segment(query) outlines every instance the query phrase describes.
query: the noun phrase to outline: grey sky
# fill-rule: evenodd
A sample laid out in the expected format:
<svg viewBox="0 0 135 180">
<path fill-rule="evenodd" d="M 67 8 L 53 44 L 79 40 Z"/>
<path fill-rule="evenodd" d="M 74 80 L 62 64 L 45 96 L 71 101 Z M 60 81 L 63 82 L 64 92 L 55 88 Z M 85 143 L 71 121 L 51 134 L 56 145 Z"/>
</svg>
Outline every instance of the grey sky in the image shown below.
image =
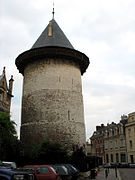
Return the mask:
<svg viewBox="0 0 135 180">
<path fill-rule="evenodd" d="M 85 118 L 87 134 L 88 139 L 94 130 L 96 125 L 105 124 L 112 121 L 117 122 L 120 120 L 120 116 L 135 111 L 135 70 L 134 72 L 135 63 L 135 0 L 87 0 L 55 0 L 55 19 L 76 50 L 78 50 L 86 54 L 90 59 L 90 65 L 87 71 L 82 78 L 83 88 Z M 3 66 L 6 66 L 7 79 L 9 79 L 12 73 L 14 77 L 14 90 L 13 88 L 14 97 L 12 101 L 12 107 L 11 111 L 12 119 L 18 124 L 17 129 L 19 132 L 22 88 L 22 76 L 15 67 L 15 58 L 21 53 L 31 48 L 52 17 L 52 7 L 53 1 L 47 0 L 0 0 L 0 7 L 0 72 L 2 72 Z"/>
</svg>

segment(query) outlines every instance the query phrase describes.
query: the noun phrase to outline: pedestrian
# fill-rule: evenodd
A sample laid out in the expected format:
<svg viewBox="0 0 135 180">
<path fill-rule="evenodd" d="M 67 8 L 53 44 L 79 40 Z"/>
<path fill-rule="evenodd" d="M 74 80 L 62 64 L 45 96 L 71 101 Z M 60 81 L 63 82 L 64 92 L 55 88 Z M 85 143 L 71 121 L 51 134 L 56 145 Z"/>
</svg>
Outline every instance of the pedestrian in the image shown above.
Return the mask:
<svg viewBox="0 0 135 180">
<path fill-rule="evenodd" d="M 115 173 L 117 179 L 117 166 L 115 166 Z"/>
<path fill-rule="evenodd" d="M 108 175 L 108 172 L 106 168 L 105 170 L 105 175 L 106 179 Z"/>
<path fill-rule="evenodd" d="M 108 169 L 108 175 L 109 173 L 109 165 L 107 169 Z"/>
</svg>

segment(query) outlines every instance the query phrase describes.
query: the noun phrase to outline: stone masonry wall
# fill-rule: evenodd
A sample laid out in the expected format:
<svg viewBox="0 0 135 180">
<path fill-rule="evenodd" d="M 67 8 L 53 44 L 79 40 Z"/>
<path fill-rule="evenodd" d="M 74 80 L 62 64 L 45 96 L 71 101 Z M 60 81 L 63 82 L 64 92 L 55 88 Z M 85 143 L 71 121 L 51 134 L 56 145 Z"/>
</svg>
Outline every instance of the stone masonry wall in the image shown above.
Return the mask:
<svg viewBox="0 0 135 180">
<path fill-rule="evenodd" d="M 71 63 L 69 60 L 51 59 L 46 60 L 42 60 L 36 61 L 26 67 L 24 73 L 23 95 L 22 108 L 22 116 L 21 135 L 21 139 L 24 143 L 25 147 L 28 148 L 34 144 L 38 144 L 47 139 L 59 142 L 71 148 L 73 144 L 81 145 L 85 144 L 85 127 L 84 122 L 83 101 L 82 94 L 81 75 L 79 67 L 75 63 Z"/>
</svg>

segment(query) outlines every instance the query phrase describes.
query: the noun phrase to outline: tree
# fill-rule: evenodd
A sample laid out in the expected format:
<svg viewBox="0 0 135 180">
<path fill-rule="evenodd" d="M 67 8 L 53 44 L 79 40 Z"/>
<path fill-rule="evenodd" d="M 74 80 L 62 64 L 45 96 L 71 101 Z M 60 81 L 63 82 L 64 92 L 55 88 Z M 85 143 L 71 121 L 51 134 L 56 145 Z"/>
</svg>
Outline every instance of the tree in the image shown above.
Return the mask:
<svg viewBox="0 0 135 180">
<path fill-rule="evenodd" d="M 72 153 L 71 158 L 73 165 L 75 165 L 75 167 L 77 167 L 80 171 L 84 172 L 82 171 L 87 171 L 87 164 L 86 155 L 83 151 L 83 150 L 82 146 L 81 148 L 79 148 L 75 151 Z"/>
<path fill-rule="evenodd" d="M 8 113 L 4 112 L 0 112 L 0 160 L 6 160 L 11 161 L 15 160 L 18 156 L 20 144 L 19 139 L 18 141 L 17 136 L 15 126 L 15 122 L 10 120 L 10 115 Z"/>
<path fill-rule="evenodd" d="M 66 149 L 62 147 L 59 143 L 53 142 L 46 140 L 41 144 L 42 145 L 36 146 L 34 147 L 32 152 L 32 156 L 34 161 L 34 163 L 43 164 L 47 164 L 62 163 L 67 162 L 68 158 L 69 160 L 68 154 Z"/>
</svg>

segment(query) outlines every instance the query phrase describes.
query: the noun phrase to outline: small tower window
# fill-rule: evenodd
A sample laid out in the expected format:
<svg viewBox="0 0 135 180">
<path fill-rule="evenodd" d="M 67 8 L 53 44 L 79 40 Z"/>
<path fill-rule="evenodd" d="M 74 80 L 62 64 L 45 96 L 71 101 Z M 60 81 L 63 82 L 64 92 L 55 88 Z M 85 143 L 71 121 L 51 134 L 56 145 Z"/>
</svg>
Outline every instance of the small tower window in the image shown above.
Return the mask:
<svg viewBox="0 0 135 180">
<path fill-rule="evenodd" d="M 68 109 L 68 120 L 70 120 L 70 111 Z"/>
</svg>

